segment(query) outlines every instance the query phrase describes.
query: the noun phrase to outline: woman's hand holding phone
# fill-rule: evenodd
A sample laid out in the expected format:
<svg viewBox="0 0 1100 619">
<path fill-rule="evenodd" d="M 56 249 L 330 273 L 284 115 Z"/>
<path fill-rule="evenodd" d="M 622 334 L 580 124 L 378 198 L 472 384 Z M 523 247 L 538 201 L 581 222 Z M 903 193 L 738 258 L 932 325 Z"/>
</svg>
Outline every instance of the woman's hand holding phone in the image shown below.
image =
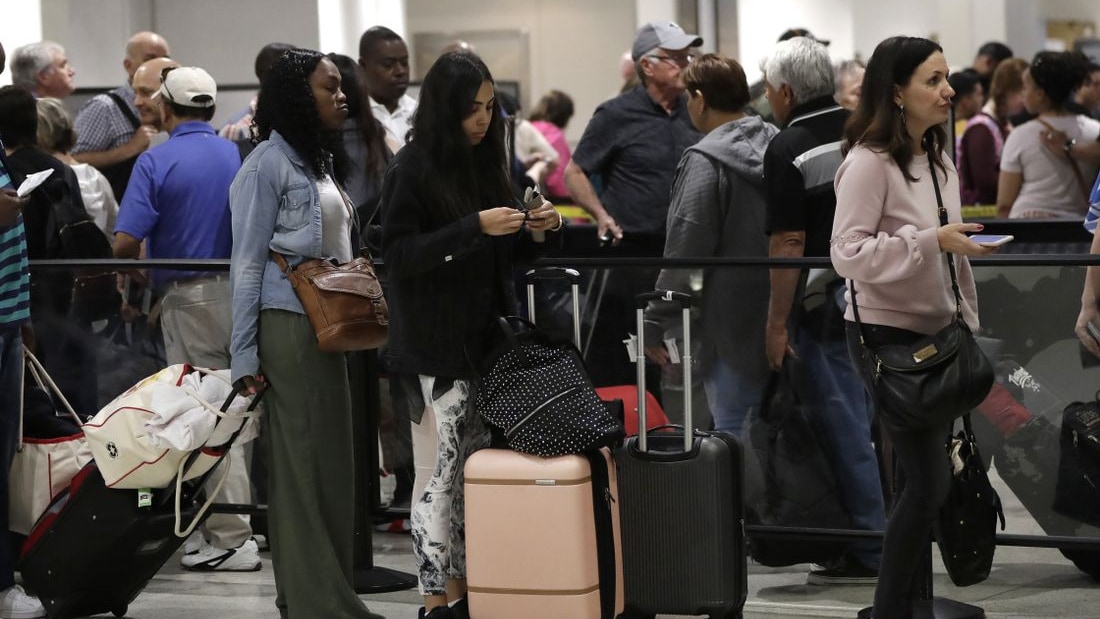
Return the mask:
<svg viewBox="0 0 1100 619">
<path fill-rule="evenodd" d="M 982 245 L 972 240 L 967 234 L 981 231 L 983 227 L 981 224 L 969 223 L 950 223 L 937 228 L 937 239 L 941 251 L 968 256 L 980 256 L 992 254 L 997 251 L 997 247 Z"/>
<path fill-rule="evenodd" d="M 480 226 L 483 233 L 492 236 L 501 236 L 515 233 L 522 227 L 526 216 L 525 212 L 511 207 L 497 207 L 481 211 L 479 215 Z"/>
</svg>

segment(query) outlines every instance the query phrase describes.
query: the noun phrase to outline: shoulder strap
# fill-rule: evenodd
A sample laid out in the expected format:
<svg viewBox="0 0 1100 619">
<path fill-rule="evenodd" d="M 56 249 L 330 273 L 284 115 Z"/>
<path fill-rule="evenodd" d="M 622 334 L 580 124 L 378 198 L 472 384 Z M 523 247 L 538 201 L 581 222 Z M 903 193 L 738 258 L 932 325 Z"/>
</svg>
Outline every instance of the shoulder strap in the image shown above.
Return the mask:
<svg viewBox="0 0 1100 619">
<path fill-rule="evenodd" d="M 932 176 L 933 184 L 937 202 L 940 226 L 948 224 L 947 211 L 943 202 L 935 166 L 933 162 L 932 148 L 926 148 L 930 172 Z M 956 301 L 956 317 L 962 321 L 961 295 L 956 272 L 953 255 L 951 252 L 944 252 L 948 263 L 953 293 Z M 860 320 L 854 284 L 854 280 L 849 279 L 849 288 L 854 318 L 862 341 L 864 340 L 863 328 Z"/>
<path fill-rule="evenodd" d="M 107 95 L 116 105 L 119 109 L 130 122 L 135 130 L 139 128 L 141 124 L 140 120 L 122 97 L 114 92 L 108 92 Z"/>
<path fill-rule="evenodd" d="M 1069 164 L 1074 174 L 1076 180 L 1080 189 L 1084 195 L 1085 201 L 1088 202 L 1090 195 L 1090 188 L 1077 165 L 1068 151 L 1065 151 L 1066 160 Z M 1057 131 L 1055 128 L 1038 116 L 1035 120 L 1044 126 L 1046 130 L 1052 133 Z"/>
</svg>

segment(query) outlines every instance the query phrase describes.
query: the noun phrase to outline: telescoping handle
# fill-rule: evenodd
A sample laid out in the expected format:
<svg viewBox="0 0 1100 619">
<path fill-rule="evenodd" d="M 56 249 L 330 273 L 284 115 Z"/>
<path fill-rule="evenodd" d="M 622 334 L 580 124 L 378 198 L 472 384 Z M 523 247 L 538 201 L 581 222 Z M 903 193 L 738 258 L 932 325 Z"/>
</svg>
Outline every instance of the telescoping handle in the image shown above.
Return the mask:
<svg viewBox="0 0 1100 619">
<path fill-rule="evenodd" d="M 550 267 L 543 267 L 530 270 L 526 272 L 527 290 L 528 319 L 535 324 L 535 298 L 534 287 L 536 282 L 541 281 L 566 280 L 570 283 L 571 287 L 574 343 L 577 348 L 581 348 L 581 323 L 579 301 L 579 284 L 581 277 L 578 271 L 570 268 Z"/>
<path fill-rule="evenodd" d="M 684 410 L 684 427 L 683 436 L 685 453 L 692 449 L 694 427 L 691 391 L 692 381 L 692 354 L 690 326 L 693 299 L 690 294 L 667 290 L 659 290 L 652 292 L 643 293 L 636 296 L 636 320 L 637 338 L 636 361 L 638 396 L 638 448 L 643 453 L 648 451 L 648 441 L 645 366 L 646 362 L 644 336 L 644 312 L 650 301 L 657 300 L 680 303 L 682 309 L 683 331 L 683 348 L 680 355 L 683 368 Z"/>
</svg>

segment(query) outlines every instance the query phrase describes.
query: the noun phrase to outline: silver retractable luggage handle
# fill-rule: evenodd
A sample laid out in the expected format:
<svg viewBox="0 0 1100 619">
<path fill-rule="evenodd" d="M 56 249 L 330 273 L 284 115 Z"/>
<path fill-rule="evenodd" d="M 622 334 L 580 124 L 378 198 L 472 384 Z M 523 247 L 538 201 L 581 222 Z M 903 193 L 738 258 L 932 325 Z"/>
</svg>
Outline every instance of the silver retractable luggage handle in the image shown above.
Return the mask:
<svg viewBox="0 0 1100 619">
<path fill-rule="evenodd" d="M 580 274 L 576 269 L 555 267 L 543 267 L 526 271 L 528 315 L 530 322 L 535 323 L 535 300 L 534 285 L 536 281 L 542 281 L 564 279 L 571 284 L 574 344 L 579 350 L 581 346 L 580 312 L 579 305 L 579 290 Z"/>
<path fill-rule="evenodd" d="M 647 406 L 646 398 L 644 326 L 644 311 L 650 300 L 658 300 L 681 303 L 682 312 L 684 345 L 680 356 L 683 367 L 684 411 L 684 453 L 692 450 L 694 432 L 692 398 L 692 363 L 690 326 L 691 320 L 691 311 L 693 300 L 690 294 L 668 290 L 658 290 L 653 292 L 643 293 L 636 296 L 637 317 L 636 322 L 637 337 L 636 364 L 638 395 L 638 449 L 644 453 L 648 451 Z"/>
</svg>

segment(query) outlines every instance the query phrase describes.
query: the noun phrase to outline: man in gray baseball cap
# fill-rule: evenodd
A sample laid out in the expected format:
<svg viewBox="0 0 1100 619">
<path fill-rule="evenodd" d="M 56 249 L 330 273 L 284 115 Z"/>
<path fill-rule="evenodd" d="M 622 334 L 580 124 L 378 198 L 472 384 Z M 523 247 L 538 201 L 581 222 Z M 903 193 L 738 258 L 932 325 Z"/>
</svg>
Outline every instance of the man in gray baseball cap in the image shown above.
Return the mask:
<svg viewBox="0 0 1100 619">
<path fill-rule="evenodd" d="M 628 254 L 660 256 L 663 251 L 670 192 L 677 165 L 684 150 L 702 137 L 691 123 L 680 73 L 693 59 L 691 48 L 704 43 L 698 35 L 686 33 L 672 22 L 649 22 L 637 30 L 632 47 L 632 56 L 641 84 L 598 106 L 563 173 L 571 197 L 595 219 L 599 238 Z M 622 309 L 601 312 L 601 324 L 593 344 L 593 379 L 600 385 L 634 382 L 633 367 L 622 353 L 622 342 L 634 328 L 633 295 L 654 289 L 657 271 L 626 270 L 616 274 L 615 289 L 604 292 L 604 307 Z M 588 176 L 599 175 L 603 183 L 603 192 L 597 195 Z"/>
<path fill-rule="evenodd" d="M 685 33 L 681 27 L 673 22 L 649 22 L 641 27 L 636 34 L 632 48 L 632 58 L 636 62 L 656 48 L 673 51 L 686 49 L 690 47 L 700 47 L 703 43 L 702 38 L 697 35 Z"/>
</svg>

